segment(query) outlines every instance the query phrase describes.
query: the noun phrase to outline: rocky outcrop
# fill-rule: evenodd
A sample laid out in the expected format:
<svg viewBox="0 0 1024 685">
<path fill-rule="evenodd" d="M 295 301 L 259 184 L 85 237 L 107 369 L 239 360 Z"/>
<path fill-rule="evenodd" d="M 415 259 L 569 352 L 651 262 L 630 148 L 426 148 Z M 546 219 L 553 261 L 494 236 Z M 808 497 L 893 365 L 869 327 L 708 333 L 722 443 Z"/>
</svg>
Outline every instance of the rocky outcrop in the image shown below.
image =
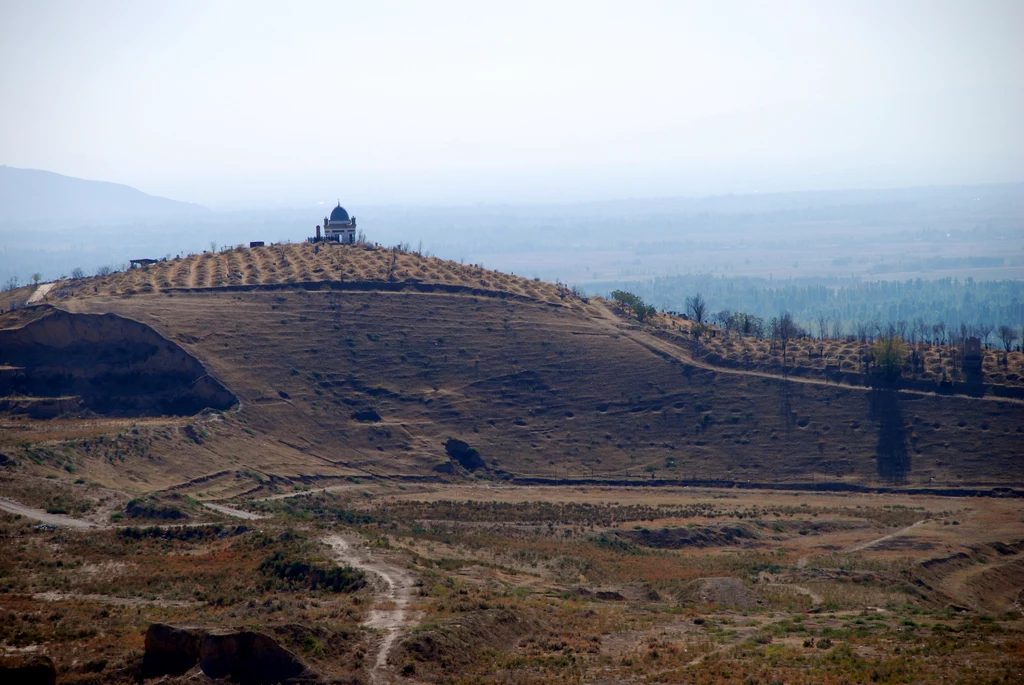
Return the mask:
<svg viewBox="0 0 1024 685">
<path fill-rule="evenodd" d="M 201 628 L 177 627 L 156 623 L 147 629 L 141 673 L 143 678 L 180 675 L 198 666 L 201 671 L 210 678 L 230 680 L 245 685 L 267 685 L 278 683 L 312 681 L 317 678 L 298 657 L 269 636 L 254 631 L 213 631 Z"/>
<path fill-rule="evenodd" d="M 7 685 L 56 685 L 56 671 L 52 660 L 45 656 L 36 656 L 27 659 L 19 660 L 13 659 L 0 661 L 0 683 Z"/>
</svg>

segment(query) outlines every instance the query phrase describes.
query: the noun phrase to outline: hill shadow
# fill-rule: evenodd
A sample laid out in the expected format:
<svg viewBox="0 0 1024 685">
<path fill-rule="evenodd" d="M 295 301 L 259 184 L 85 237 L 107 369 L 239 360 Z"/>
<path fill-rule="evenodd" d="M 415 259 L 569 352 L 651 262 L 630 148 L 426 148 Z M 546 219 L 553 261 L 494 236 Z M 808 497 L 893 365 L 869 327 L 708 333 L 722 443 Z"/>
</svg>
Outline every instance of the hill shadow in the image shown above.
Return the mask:
<svg viewBox="0 0 1024 685">
<path fill-rule="evenodd" d="M 787 378 L 783 378 L 779 383 L 779 403 L 780 419 L 788 435 L 796 425 L 796 416 L 792 408 L 792 391 L 791 384 Z"/>
<path fill-rule="evenodd" d="M 878 441 L 876 449 L 877 469 L 878 477 L 891 483 L 905 484 L 911 469 L 911 457 L 907 445 L 907 436 L 898 394 L 894 389 L 878 388 L 870 391 L 871 417 L 878 422 Z"/>
</svg>

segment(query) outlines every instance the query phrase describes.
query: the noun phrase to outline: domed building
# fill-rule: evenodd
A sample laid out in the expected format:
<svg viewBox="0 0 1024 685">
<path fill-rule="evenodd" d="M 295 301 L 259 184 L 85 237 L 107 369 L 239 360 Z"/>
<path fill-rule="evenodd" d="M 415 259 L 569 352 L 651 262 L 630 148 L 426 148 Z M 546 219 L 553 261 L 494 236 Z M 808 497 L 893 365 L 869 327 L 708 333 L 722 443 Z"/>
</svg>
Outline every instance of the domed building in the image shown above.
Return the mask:
<svg viewBox="0 0 1024 685">
<path fill-rule="evenodd" d="M 338 242 L 344 244 L 354 244 L 356 236 L 356 219 L 354 216 L 350 217 L 347 211 L 341 206 L 339 201 L 338 205 L 332 211 L 329 217 L 324 217 L 324 239 L 327 241 Z"/>
</svg>

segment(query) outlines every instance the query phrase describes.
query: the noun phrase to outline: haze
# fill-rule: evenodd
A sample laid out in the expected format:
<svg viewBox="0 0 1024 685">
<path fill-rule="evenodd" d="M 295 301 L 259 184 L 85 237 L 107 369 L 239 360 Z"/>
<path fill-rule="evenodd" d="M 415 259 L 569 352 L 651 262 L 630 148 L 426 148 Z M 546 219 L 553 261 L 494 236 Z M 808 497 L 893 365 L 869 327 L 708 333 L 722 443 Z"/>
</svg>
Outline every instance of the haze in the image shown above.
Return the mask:
<svg viewBox="0 0 1024 685">
<path fill-rule="evenodd" d="M 4 3 L 0 13 L 0 163 L 128 184 L 150 193 L 220 207 L 297 204 L 344 197 L 356 204 L 535 202 L 842 188 L 988 183 L 1024 180 L 1024 42 L 1024 3 L 1006 2 L 547 3 L 253 3 Z"/>
</svg>

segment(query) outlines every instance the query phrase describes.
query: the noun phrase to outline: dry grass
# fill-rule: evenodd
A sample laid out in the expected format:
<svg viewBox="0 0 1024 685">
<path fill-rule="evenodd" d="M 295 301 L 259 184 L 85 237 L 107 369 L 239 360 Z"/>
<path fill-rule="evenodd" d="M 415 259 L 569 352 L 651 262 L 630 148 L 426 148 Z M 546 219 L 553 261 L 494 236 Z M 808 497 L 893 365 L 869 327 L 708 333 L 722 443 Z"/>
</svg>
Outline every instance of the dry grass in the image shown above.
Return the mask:
<svg viewBox="0 0 1024 685">
<path fill-rule="evenodd" d="M 883 550 L 847 555 L 820 555 L 798 563 L 807 551 L 807 537 L 789 529 L 749 544 L 669 550 L 606 544 L 617 531 L 649 523 L 649 509 L 663 499 L 682 509 L 714 505 L 731 521 L 744 520 L 754 506 L 766 522 L 787 522 L 801 513 L 788 508 L 792 493 L 669 492 L 615 491 L 620 504 L 609 503 L 607 492 L 562 488 L 510 490 L 489 502 L 485 488 L 472 489 L 473 499 L 461 499 L 466 487 L 430 486 L 398 493 L 380 487 L 278 501 L 267 509 L 281 516 L 329 520 L 339 515 L 365 517 L 377 551 L 404 551 L 423 580 L 419 604 L 424 623 L 406 642 L 398 664 L 419 677 L 438 682 L 509 682 L 624 681 L 725 683 L 749 680 L 796 682 L 915 682 L 933 678 L 985 682 L 1012 682 L 1024 664 L 1020 644 L 1023 625 L 1019 614 L 958 616 L 940 591 L 923 591 L 913 581 L 937 550 L 911 545 L 898 556 Z M 981 499 L 964 500 L 956 513 L 942 509 L 948 500 L 918 497 L 904 510 L 905 498 L 825 496 L 804 512 L 824 527 L 857 519 L 879 536 L 904 523 L 903 511 L 932 517 L 950 546 L 964 548 L 979 542 L 974 530 L 942 526 L 943 517 L 980 517 L 1004 523 L 988 536 L 1024 533 L 1014 503 Z M 702 604 L 690 587 L 701 579 L 727 576 L 741 580 L 758 603 L 742 607 Z M 818 550 L 850 543 L 842 524 L 837 532 L 816 535 Z M 550 507 L 562 502 L 592 503 L 596 515 L 581 521 L 582 507 Z M 936 533 L 925 525 L 906 533 L 911 540 L 929 541 Z M 483 511 L 494 513 L 492 523 L 484 523 Z"/>
<path fill-rule="evenodd" d="M 255 248 L 230 248 L 217 253 L 206 252 L 100 277 L 92 277 L 59 284 L 45 301 L 53 303 L 102 295 L 125 295 L 154 294 L 170 290 L 218 288 L 228 286 L 267 286 L 305 283 L 410 283 L 439 284 L 506 293 L 547 302 L 563 302 L 568 294 L 563 287 L 450 261 L 389 248 L 324 244 L 319 246 L 304 244 L 278 245 Z"/>
<path fill-rule="evenodd" d="M 1024 465 L 1016 456 L 1015 441 L 1023 429 L 1016 406 L 957 397 L 893 397 L 888 405 L 864 389 L 800 383 L 696 367 L 681 347 L 669 354 L 652 345 L 664 342 L 609 319 L 599 303 L 576 300 L 554 286 L 405 253 L 363 247 L 294 245 L 201 255 L 109 277 L 56 303 L 74 313 L 114 313 L 143 322 L 193 355 L 241 400 L 241 411 L 185 419 L 144 418 L 132 423 L 93 417 L 39 421 L 3 416 L 0 448 L 44 474 L 63 473 L 142 492 L 179 485 L 202 497 L 234 495 L 256 487 L 345 477 L 420 476 L 448 463 L 443 444 L 455 436 L 479 449 L 490 470 L 475 475 L 486 478 L 613 479 L 618 482 L 726 480 L 740 482 L 952 487 L 1020 482 Z M 500 291 L 223 290 L 235 273 L 259 272 L 259 282 L 281 284 L 286 278 L 336 280 L 351 270 L 362 286 L 384 285 L 392 256 L 424 268 L 438 284 L 474 284 L 482 278 Z M 191 289 L 116 294 L 106 284 L 174 268 L 165 280 Z M 23 326 L 31 312 L 5 314 L 3 326 Z M 364 423 L 353 416 L 372 407 L 381 421 Z M 888 454 L 881 442 L 899 440 Z"/>
<path fill-rule="evenodd" d="M 614 329 L 605 318 L 537 301 L 512 301 L 468 294 L 354 292 L 211 292 L 75 299 L 63 305 L 81 312 L 114 312 L 140 321 L 180 344 L 241 399 L 242 411 L 190 421 L 209 436 L 200 446 L 187 439 L 182 420 L 137 427 L 145 441 L 125 461 L 111 464 L 84 453 L 74 422 L 59 449 L 70 448 L 76 472 L 101 482 L 123 482 L 128 473 L 144 489 L 165 487 L 223 471 L 239 492 L 275 477 L 284 482 L 307 478 L 422 474 L 449 460 L 442 447 L 449 437 L 459 437 L 479 449 L 491 470 L 486 477 L 609 478 L 625 481 L 724 479 L 737 481 L 887 483 L 891 477 L 877 463 L 880 423 L 869 392 L 707 371 L 656 354 Z M 929 397 L 899 407 L 910 461 L 901 476 L 910 485 L 1019 482 L 1021 465 L 1012 446 L 1019 422 L 1013 408 L 961 398 Z M 11 420 L 18 443 L 56 439 L 58 423 Z M 379 423 L 358 422 L 352 414 L 370 406 L 383 418 Z"/>
<path fill-rule="evenodd" d="M 939 587 L 954 569 L 921 563 L 983 542 L 989 546 L 955 569 L 987 568 L 997 540 L 1016 544 L 1024 531 L 1013 500 L 960 499 L 952 511 L 946 498 L 679 489 L 509 488 L 425 485 L 402 488 L 354 483 L 349 489 L 249 504 L 271 515 L 255 530 L 231 525 L 202 529 L 69 532 L 40 530 L 10 516 L 0 521 L 0 607 L 6 619 L 1 638 L 8 647 L 38 646 L 56 659 L 63 682 L 79 682 L 99 673 L 107 682 L 127 682 L 141 652 L 141 635 L 149 621 L 251 627 L 273 634 L 329 678 L 365 677 L 376 638 L 358 625 L 374 602 L 370 587 L 351 595 L 304 589 L 267 575 L 263 561 L 276 552 L 327 562 L 317 539 L 333 530 L 358 531 L 375 557 L 413 570 L 421 580 L 413 606 L 417 623 L 392 652 L 391 670 L 428 682 L 744 682 L 920 682 L 931 678 L 967 682 L 1013 682 L 1024 666 L 1021 614 L 993 613 L 971 607 L 963 614 L 948 608 L 975 595 L 950 598 Z M 717 526 L 762 524 L 762 537 L 664 550 L 624 541 L 622 533 L 661 522 L 660 515 Z M 850 555 L 829 552 L 866 537 L 886 535 L 916 516 L 930 521 L 904 533 L 912 541 L 929 542 L 941 533 L 944 549 L 911 544 L 896 552 L 871 548 Z M 709 604 L 695 589 L 707 579 L 733 578 L 748 601 L 733 607 L 729 593 Z M 804 524 L 818 524 L 815 534 L 800 534 Z"/>
<path fill-rule="evenodd" d="M 320 569 L 330 561 L 318 540 L 331 531 L 360 534 L 375 555 L 416 572 L 422 581 L 413 608 L 419 625 L 394 654 L 391 669 L 431 682 L 577 682 L 1019 682 L 1024 661 L 1019 593 L 1024 527 L 1016 499 L 642 486 L 653 482 L 719 479 L 732 482 L 946 487 L 1021 483 L 1019 406 L 959 397 L 880 395 L 863 389 L 796 383 L 696 365 L 643 330 L 611 320 L 598 303 L 577 300 L 555 286 L 388 250 L 300 245 L 206 254 L 76 284 L 53 301 L 72 312 L 112 312 L 143 322 L 188 351 L 240 398 L 240 408 L 182 419 L 3 418 L 0 445 L 6 458 L 0 494 L 104 522 L 133 496 L 210 517 L 197 500 L 220 497 L 271 516 L 254 523 L 151 530 L 54 531 L 11 516 L 0 517 L 0 638 L 5 650 L 32 646 L 56 658 L 63 682 L 127 682 L 140 653 L 142 632 L 151 620 L 257 628 L 272 633 L 331 678 L 363 677 L 378 636 L 358 626 L 376 600 L 370 587 L 342 596 L 268 575 L 266 560 L 278 552 Z M 488 468 L 452 474 L 444 443 L 457 436 L 478 449 Z M 223 286 L 278 286 L 313 282 L 360 283 L 360 288 L 223 290 Z M 908 457 L 896 477 L 884 467 L 895 435 Z M 553 483 L 593 479 L 594 486 L 516 487 L 530 477 Z M 259 502 L 265 496 L 331 486 L 337 491 Z M 21 326 L 39 312 L 7 313 L 2 326 Z M 761 369 L 772 369 L 770 350 L 750 348 Z M 388 289 L 389 273 L 406 291 Z"/>
<path fill-rule="evenodd" d="M 250 626 L 273 634 L 325 674 L 350 675 L 362 669 L 359 643 L 367 638 L 359 626 L 364 594 L 347 595 L 283 584 L 261 569 L 261 563 L 275 552 L 316 557 L 324 554 L 315 541 L 276 526 L 262 533 L 235 525 L 170 529 L 140 528 L 80 533 L 38 530 L 25 520 L 6 515 L 0 518 L 4 557 L 0 562 L 0 613 L 5 619 L 0 630 L 0 649 L 40 648 L 55 660 L 63 682 L 72 682 L 91 673 L 102 673 L 109 682 L 131 682 L 131 672 L 141 654 L 143 634 L 151 621 L 185 624 Z M 319 652 L 308 648 L 316 643 L 322 646 Z"/>
</svg>

